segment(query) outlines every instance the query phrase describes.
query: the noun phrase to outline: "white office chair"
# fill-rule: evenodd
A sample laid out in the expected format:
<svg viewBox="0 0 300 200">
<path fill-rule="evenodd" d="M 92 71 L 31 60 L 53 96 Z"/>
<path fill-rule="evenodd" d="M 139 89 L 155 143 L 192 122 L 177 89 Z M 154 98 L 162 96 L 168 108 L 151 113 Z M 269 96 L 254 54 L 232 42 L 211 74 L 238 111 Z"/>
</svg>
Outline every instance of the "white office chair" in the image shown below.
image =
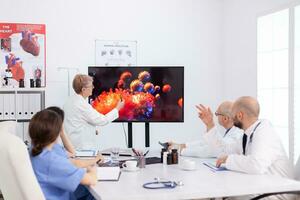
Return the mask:
<svg viewBox="0 0 300 200">
<path fill-rule="evenodd" d="M 8 132 L 12 134 L 16 135 L 16 131 L 17 123 L 16 121 L 4 121 L 0 122 L 0 133 L 4 132 Z"/>
<path fill-rule="evenodd" d="M 3 196 L 5 200 L 33 200 L 43 200 L 45 199 L 41 189 L 33 171 L 28 152 L 26 146 L 22 140 L 8 131 L 4 131 L 0 130 L 0 159 L 1 163 L 0 168 L 0 186 Z"/>
<path fill-rule="evenodd" d="M 297 162 L 298 163 L 296 163 L 294 172 L 295 174 L 295 179 L 300 181 L 300 155 Z"/>
<path fill-rule="evenodd" d="M 5 132 L 9 132 L 13 134 L 16 134 L 16 121 L 2 121 L 4 122 L 0 122 L 0 133 Z M 0 189 L 0 197 L 2 197 L 2 193 Z"/>
<path fill-rule="evenodd" d="M 257 200 L 265 198 L 271 196 L 281 194 L 293 194 L 297 195 L 296 198 L 298 200 L 300 200 L 300 191 L 293 191 L 289 192 L 281 192 L 265 194 L 260 195 L 251 199 L 252 200 Z M 300 156 L 299 156 L 298 160 L 295 166 L 294 167 L 294 171 L 295 179 L 299 181 L 300 181 Z"/>
</svg>

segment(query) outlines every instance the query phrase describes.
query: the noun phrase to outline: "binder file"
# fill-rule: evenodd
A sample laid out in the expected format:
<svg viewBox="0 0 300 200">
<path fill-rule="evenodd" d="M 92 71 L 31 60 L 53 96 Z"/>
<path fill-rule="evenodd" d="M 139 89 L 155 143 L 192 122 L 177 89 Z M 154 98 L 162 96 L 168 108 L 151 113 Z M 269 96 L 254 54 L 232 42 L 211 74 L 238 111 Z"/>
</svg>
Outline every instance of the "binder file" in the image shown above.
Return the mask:
<svg viewBox="0 0 300 200">
<path fill-rule="evenodd" d="M 4 116 L 3 103 L 4 105 L 4 95 L 0 95 L 0 120 L 3 120 Z"/>
<path fill-rule="evenodd" d="M 29 118 L 31 119 L 35 113 L 36 113 L 41 110 L 41 102 L 40 104 L 41 95 L 39 94 L 28 94 L 29 96 L 30 101 L 29 106 Z"/>
<path fill-rule="evenodd" d="M 29 94 L 22 94 L 23 96 L 23 119 L 30 119 L 30 115 L 29 108 L 30 103 Z"/>
<path fill-rule="evenodd" d="M 15 98 L 15 94 L 10 94 L 8 95 L 9 97 L 8 96 L 9 104 L 9 119 L 16 119 L 16 114 L 15 116 L 16 109 Z"/>
<path fill-rule="evenodd" d="M 17 94 L 16 101 L 16 118 L 19 119 L 23 119 L 23 94 Z"/>
<path fill-rule="evenodd" d="M 3 116 L 4 114 L 3 119 L 5 120 L 10 119 L 10 101 L 9 103 L 10 99 L 10 95 L 12 94 L 4 94 L 3 97 Z"/>
</svg>

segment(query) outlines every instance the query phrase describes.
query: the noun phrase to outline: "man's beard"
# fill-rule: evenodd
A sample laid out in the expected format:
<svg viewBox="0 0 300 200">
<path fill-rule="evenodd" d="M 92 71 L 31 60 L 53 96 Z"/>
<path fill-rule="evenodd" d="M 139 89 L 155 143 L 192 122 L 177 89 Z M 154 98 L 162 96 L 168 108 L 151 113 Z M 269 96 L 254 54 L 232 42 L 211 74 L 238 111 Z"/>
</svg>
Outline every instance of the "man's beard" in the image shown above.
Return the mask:
<svg viewBox="0 0 300 200">
<path fill-rule="evenodd" d="M 234 121 L 234 126 L 239 127 L 237 128 L 243 129 L 243 125 L 242 122 L 238 121 L 238 120 L 235 116 Z"/>
</svg>

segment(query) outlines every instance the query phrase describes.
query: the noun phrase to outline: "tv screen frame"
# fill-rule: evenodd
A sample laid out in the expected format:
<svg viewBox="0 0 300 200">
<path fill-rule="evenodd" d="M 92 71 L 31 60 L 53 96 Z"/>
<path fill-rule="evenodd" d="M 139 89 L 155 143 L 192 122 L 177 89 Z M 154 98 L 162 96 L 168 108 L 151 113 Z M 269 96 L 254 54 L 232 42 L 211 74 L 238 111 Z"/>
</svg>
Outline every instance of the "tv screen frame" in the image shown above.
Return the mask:
<svg viewBox="0 0 300 200">
<path fill-rule="evenodd" d="M 94 78 L 94 77 L 91 73 L 91 69 L 94 68 L 122 68 L 127 69 L 136 68 L 140 68 L 142 71 L 143 69 L 146 70 L 152 68 L 171 68 L 182 69 L 182 88 L 181 90 L 183 102 L 182 100 L 181 116 L 181 119 L 179 120 L 121 120 L 117 119 L 114 121 L 112 122 L 117 123 L 123 123 L 127 122 L 138 123 L 184 123 L 184 93 L 185 81 L 184 70 L 184 66 L 88 66 L 88 74 Z M 89 97 L 89 103 L 91 103 L 91 97 Z M 93 90 L 93 95 L 94 93 L 94 88 Z"/>
</svg>

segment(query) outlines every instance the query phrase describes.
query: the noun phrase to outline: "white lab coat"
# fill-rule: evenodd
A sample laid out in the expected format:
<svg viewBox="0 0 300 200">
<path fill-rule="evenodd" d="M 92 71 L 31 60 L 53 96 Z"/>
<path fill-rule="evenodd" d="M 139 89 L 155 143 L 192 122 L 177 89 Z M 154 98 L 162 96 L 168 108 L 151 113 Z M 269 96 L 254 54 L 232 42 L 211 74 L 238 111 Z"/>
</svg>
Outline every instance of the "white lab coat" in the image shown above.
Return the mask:
<svg viewBox="0 0 300 200">
<path fill-rule="evenodd" d="M 230 144 L 235 143 L 240 140 L 243 134 L 242 130 L 234 126 L 225 134 L 225 130 L 224 128 L 224 132 L 220 130 L 216 126 L 203 135 L 203 139 L 201 140 L 186 143 L 186 148 L 182 150 L 181 155 L 185 156 L 204 157 L 217 157 L 221 155 L 225 154 L 225 146 L 230 146 Z M 214 138 L 214 141 L 205 139 L 212 134 Z M 209 142 L 213 142 L 213 145 L 209 143 Z"/>
<path fill-rule="evenodd" d="M 102 126 L 107 124 L 119 117 L 117 108 L 112 110 L 112 111 L 105 115 L 101 114 L 94 109 L 81 95 L 76 94 L 65 103 L 64 108 L 65 115 L 64 126 L 67 134 L 68 134 L 71 141 L 75 148 L 76 149 L 81 150 L 88 149 L 92 149 L 97 150 L 97 142 L 98 138 L 96 134 L 96 126 Z"/>
<path fill-rule="evenodd" d="M 293 169 L 284 149 L 279 137 L 275 131 L 272 125 L 266 120 L 258 120 L 248 128 L 245 132 L 248 137 L 246 148 L 245 155 L 243 155 L 242 138 L 238 141 L 230 145 L 226 145 L 225 151 L 228 156 L 227 160 L 225 164 L 226 168 L 231 170 L 238 171 L 251 174 L 268 174 L 277 175 L 282 177 L 293 178 Z M 208 142 L 214 146 L 214 148 L 218 148 L 218 146 L 214 145 L 214 141 L 218 138 L 214 138 L 214 134 L 207 138 Z M 253 135 L 252 140 L 249 139 L 252 133 Z M 257 125 L 256 131 L 254 130 Z"/>
</svg>

